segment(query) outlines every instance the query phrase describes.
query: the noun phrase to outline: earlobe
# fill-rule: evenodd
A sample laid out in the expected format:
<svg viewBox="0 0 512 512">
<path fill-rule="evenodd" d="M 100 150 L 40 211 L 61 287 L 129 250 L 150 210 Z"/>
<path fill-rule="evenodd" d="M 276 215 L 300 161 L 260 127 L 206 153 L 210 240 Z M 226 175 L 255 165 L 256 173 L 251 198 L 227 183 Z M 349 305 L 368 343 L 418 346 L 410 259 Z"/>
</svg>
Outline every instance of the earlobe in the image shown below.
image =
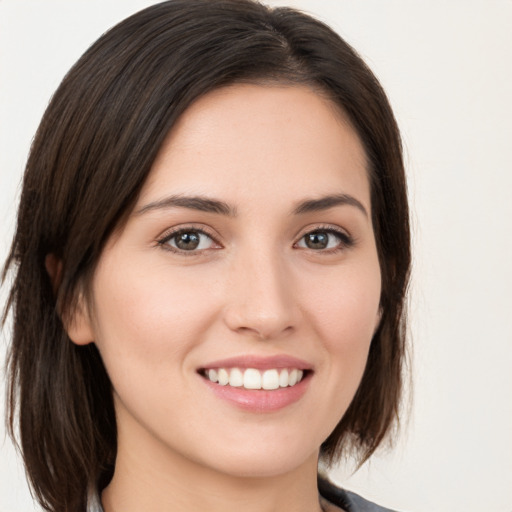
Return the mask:
<svg viewBox="0 0 512 512">
<path fill-rule="evenodd" d="M 64 326 L 71 341 L 77 345 L 86 345 L 94 342 L 94 334 L 88 312 L 83 300 L 80 298 L 80 302 L 72 313 L 70 318 L 63 320 Z"/>
<path fill-rule="evenodd" d="M 94 342 L 94 334 L 86 301 L 81 293 L 73 311 L 64 313 L 60 315 L 65 329 L 72 342 L 78 345 L 85 345 Z M 56 296 L 61 283 L 63 265 L 61 260 L 53 254 L 48 254 L 45 259 L 45 266 L 51 281 L 54 294 Z"/>
</svg>

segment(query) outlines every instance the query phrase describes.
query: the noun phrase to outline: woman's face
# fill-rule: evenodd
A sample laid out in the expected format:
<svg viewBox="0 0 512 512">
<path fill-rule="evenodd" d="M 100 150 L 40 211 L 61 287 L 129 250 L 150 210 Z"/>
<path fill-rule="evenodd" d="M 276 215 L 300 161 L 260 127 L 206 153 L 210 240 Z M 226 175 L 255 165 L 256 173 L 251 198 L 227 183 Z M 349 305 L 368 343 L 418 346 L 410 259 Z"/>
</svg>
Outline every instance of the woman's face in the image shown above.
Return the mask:
<svg viewBox="0 0 512 512">
<path fill-rule="evenodd" d="M 119 455 L 144 466 L 144 461 L 156 467 L 172 462 L 237 475 L 269 476 L 287 472 L 316 458 L 319 447 L 345 413 L 362 377 L 372 336 L 378 323 L 381 276 L 371 220 L 370 192 L 364 152 L 357 135 L 332 104 L 307 87 L 235 85 L 205 95 L 186 111 L 163 145 L 134 210 L 124 228 L 111 238 L 103 253 L 92 281 L 92 309 L 74 323 L 69 332 L 76 343 L 96 342 L 113 385 L 119 435 Z"/>
</svg>

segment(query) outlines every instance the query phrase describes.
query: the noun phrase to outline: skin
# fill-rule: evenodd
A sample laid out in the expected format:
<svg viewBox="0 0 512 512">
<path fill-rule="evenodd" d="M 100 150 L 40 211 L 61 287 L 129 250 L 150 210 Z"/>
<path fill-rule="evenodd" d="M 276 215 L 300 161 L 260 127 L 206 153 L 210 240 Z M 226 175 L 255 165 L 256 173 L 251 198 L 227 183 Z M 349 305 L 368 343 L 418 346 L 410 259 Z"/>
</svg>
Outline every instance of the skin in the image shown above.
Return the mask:
<svg viewBox="0 0 512 512">
<path fill-rule="evenodd" d="M 358 387 L 366 362 L 371 339 L 379 321 L 381 278 L 371 219 L 370 192 L 363 149 L 357 135 L 334 105 L 306 86 L 261 86 L 244 84 L 217 90 L 199 99 L 185 113 L 166 139 L 129 221 L 108 242 L 92 280 L 92 304 L 81 307 L 69 327 L 70 338 L 77 344 L 97 343 L 112 382 L 118 423 L 118 456 L 114 478 L 102 495 L 105 511 L 279 511 L 309 512 L 321 509 L 316 483 L 318 448 L 344 414 Z M 242 355 L 273 356 L 283 354 L 306 360 L 313 370 L 305 394 L 296 402 L 279 410 L 265 413 L 243 410 L 213 394 L 196 370 L 211 361 Z M 214 198 L 230 205 L 232 216 L 185 207 L 155 207 L 155 203 L 175 195 Z M 175 238 L 161 242 L 174 228 L 204 229 L 212 238 L 202 234 L 199 250 L 174 252 Z M 335 194 L 347 194 L 361 204 L 341 204 L 301 213 L 294 212 L 299 203 Z M 303 235 L 321 229 L 329 241 L 328 249 L 308 248 Z M 354 240 L 350 245 L 326 229 L 335 229 Z"/>
</svg>

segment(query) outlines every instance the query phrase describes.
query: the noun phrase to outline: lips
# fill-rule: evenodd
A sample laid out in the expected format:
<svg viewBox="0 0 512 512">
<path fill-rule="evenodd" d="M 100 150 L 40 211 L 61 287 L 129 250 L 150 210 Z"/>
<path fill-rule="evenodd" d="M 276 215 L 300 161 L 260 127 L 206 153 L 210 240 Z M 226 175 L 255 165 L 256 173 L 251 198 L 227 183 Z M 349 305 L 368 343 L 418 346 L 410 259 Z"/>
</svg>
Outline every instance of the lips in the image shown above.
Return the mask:
<svg viewBox="0 0 512 512">
<path fill-rule="evenodd" d="M 226 359 L 209 363 L 198 370 L 207 386 L 219 397 L 243 409 L 255 412 L 269 412 L 283 408 L 299 400 L 307 389 L 313 370 L 312 365 L 302 360 L 289 356 L 263 357 L 248 356 Z"/>
</svg>

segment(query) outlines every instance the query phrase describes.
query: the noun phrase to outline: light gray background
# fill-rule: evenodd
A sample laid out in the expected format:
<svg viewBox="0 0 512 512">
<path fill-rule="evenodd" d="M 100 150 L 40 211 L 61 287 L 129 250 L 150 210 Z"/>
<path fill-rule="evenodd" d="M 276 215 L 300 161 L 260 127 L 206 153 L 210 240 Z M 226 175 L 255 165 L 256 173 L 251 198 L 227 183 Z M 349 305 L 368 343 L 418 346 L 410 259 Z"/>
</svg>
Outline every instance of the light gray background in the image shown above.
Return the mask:
<svg viewBox="0 0 512 512">
<path fill-rule="evenodd" d="M 352 477 L 348 468 L 335 469 L 333 476 L 339 483 L 383 504 L 407 512 L 512 512 L 512 34 L 512 1 L 508 0 L 329 0 L 278 1 L 267 3 L 297 6 L 328 22 L 359 51 L 379 77 L 387 91 L 403 132 L 413 213 L 415 255 L 411 305 L 411 332 L 413 343 L 414 406 L 396 451 L 380 454 Z M 129 14 L 155 2 L 146 0 L 0 0 L 0 260 L 5 257 L 13 227 L 20 179 L 30 142 L 47 102 L 68 68 L 102 32 Z M 24 482 L 23 470 L 1 426 L 0 431 L 0 512 L 36 511 Z M 0 353 L 2 362 L 8 332 L 3 332 Z M 3 288 L 0 302 L 6 300 Z"/>
</svg>

